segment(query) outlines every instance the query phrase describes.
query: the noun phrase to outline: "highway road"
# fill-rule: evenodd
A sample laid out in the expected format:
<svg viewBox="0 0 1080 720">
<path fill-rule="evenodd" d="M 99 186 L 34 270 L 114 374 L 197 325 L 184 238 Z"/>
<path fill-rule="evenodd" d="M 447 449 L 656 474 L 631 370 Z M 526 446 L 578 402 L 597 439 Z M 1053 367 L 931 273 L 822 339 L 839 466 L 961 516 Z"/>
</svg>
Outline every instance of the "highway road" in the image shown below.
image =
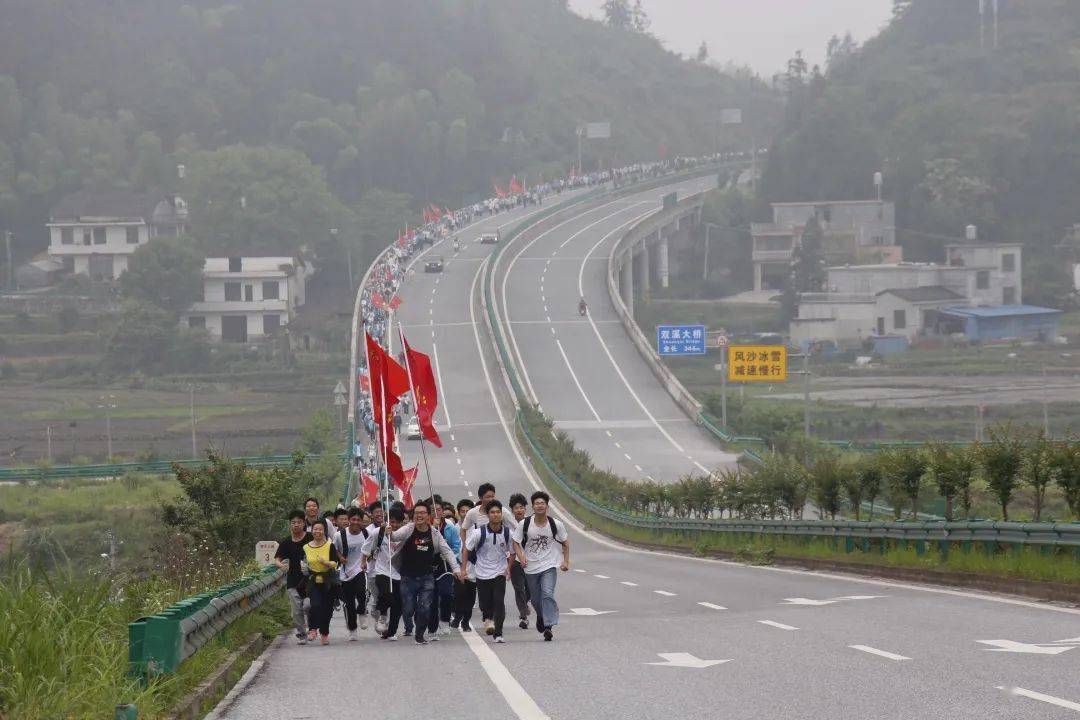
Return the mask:
<svg viewBox="0 0 1080 720">
<path fill-rule="evenodd" d="M 533 631 L 509 626 L 506 645 L 492 645 L 476 633 L 456 634 L 425 647 L 377 640 L 369 630 L 358 643 L 345 643 L 343 622 L 336 617 L 329 648 L 282 644 L 266 654 L 215 717 L 242 720 L 391 716 L 415 712 L 421 703 L 439 718 L 599 719 L 717 717 L 806 720 L 820 718 L 1032 719 L 1077 718 L 1080 704 L 1080 610 L 998 596 L 791 569 L 747 566 L 627 548 L 589 532 L 555 509 L 571 525 L 572 571 L 560 576 L 558 595 L 563 614 L 554 643 L 546 643 Z M 544 220 L 506 251 L 521 255 L 507 270 L 507 306 L 534 390 L 548 412 L 563 423 L 596 422 L 599 426 L 569 425 L 570 430 L 614 468 L 633 462 L 659 478 L 726 461 L 722 454 L 699 442 L 675 414 L 661 414 L 662 394 L 651 375 L 640 375 L 605 309 L 601 272 L 591 272 L 611 233 L 649 209 L 660 190 L 601 207 L 606 201 L 588 204 L 574 221 Z M 503 500 L 513 491 L 531 492 L 536 482 L 510 441 L 505 389 L 484 339 L 478 287 L 488 248 L 466 243 L 460 255 L 449 258 L 444 274 L 414 274 L 406 281 L 400 318 L 412 343 L 436 356 L 445 401 L 439 419 L 446 447 L 429 452 L 434 490 L 451 499 L 472 494 L 479 482 L 494 481 Z M 612 420 L 640 422 L 641 427 L 613 427 L 632 460 L 620 463 L 601 424 Z M 597 328 L 576 318 L 575 273 L 581 274 Z M 642 403 L 630 399 L 597 339 L 597 331 Z M 679 455 L 649 419 L 641 404 L 687 453 Z M 537 292 L 548 298 L 551 321 L 538 313 Z M 415 443 L 406 443 L 407 463 L 417 459 Z M 484 220 L 488 226 L 513 220 L 514 215 Z M 568 359 L 551 343 L 552 328 Z"/>
</svg>

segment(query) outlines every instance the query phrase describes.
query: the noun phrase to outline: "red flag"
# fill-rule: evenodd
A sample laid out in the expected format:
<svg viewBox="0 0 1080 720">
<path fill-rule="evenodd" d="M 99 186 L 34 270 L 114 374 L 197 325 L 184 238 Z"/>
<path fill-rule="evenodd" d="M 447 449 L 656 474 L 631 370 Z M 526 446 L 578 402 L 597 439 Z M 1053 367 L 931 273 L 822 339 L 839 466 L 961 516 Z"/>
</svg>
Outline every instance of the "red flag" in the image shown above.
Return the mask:
<svg viewBox="0 0 1080 720">
<path fill-rule="evenodd" d="M 366 393 L 370 393 L 371 387 L 369 379 L 367 375 L 363 373 L 359 373 L 359 383 L 361 391 Z"/>
<path fill-rule="evenodd" d="M 445 215 L 449 216 L 453 214 L 451 210 L 448 208 L 446 208 L 444 212 Z"/>
<path fill-rule="evenodd" d="M 400 458 L 394 450 L 395 440 L 393 408 L 399 397 L 409 391 L 408 373 L 365 331 L 365 339 L 369 364 L 369 373 L 373 415 L 381 431 L 380 437 L 384 462 L 390 477 L 401 480 L 402 474 Z"/>
<path fill-rule="evenodd" d="M 413 488 L 417 479 L 419 466 L 418 465 L 410 469 L 404 470 L 401 478 L 399 482 L 395 482 L 395 486 L 402 492 L 402 500 L 407 510 L 413 508 L 415 503 L 412 493 Z"/>
<path fill-rule="evenodd" d="M 367 507 L 372 503 L 377 501 L 379 496 L 379 483 L 371 476 L 365 473 L 361 473 L 361 488 L 358 494 L 358 498 L 362 507 Z"/>
<path fill-rule="evenodd" d="M 496 184 L 495 183 L 494 188 L 495 192 L 498 198 L 503 198 L 507 197 L 507 192 Z"/>
<path fill-rule="evenodd" d="M 390 300 L 388 304 L 392 310 L 396 310 L 403 303 L 399 296 L 395 294 Z"/>
<path fill-rule="evenodd" d="M 434 218 L 431 215 L 429 208 L 425 207 L 423 210 L 423 222 L 426 224 L 433 222 Z"/>
<path fill-rule="evenodd" d="M 403 248 L 406 244 L 406 238 L 399 230 L 399 234 L 397 240 L 397 245 Z"/>
<path fill-rule="evenodd" d="M 443 212 L 437 205 L 431 204 L 429 206 L 431 214 L 434 220 L 438 220 L 442 218 Z"/>
<path fill-rule="evenodd" d="M 521 183 L 516 179 L 516 176 L 513 176 L 510 183 L 510 193 L 515 194 L 519 194 L 523 192 L 523 188 Z"/>
<path fill-rule="evenodd" d="M 385 280 L 389 282 L 393 280 L 393 273 L 391 269 L 387 268 L 385 271 Z"/>
<path fill-rule="evenodd" d="M 385 309 L 386 303 L 382 295 L 378 292 L 374 292 L 372 295 L 372 304 L 378 309 Z"/>
<path fill-rule="evenodd" d="M 408 364 L 408 369 L 411 373 L 413 384 L 413 390 L 416 402 L 416 415 L 423 437 L 437 447 L 442 447 L 441 440 L 433 423 L 434 414 L 438 404 L 438 397 L 436 381 L 429 356 L 411 348 L 402 336 Z"/>
</svg>

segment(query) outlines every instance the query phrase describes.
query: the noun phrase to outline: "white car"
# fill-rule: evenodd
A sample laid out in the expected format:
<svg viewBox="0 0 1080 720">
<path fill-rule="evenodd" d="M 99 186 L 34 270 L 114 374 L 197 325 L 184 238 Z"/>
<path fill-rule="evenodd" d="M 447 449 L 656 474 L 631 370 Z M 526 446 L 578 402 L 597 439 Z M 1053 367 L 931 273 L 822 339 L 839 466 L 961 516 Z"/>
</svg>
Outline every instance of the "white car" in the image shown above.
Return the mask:
<svg viewBox="0 0 1080 720">
<path fill-rule="evenodd" d="M 420 427 L 417 418 L 412 418 L 407 425 L 406 434 L 407 438 L 411 440 L 420 439 L 421 435 Z"/>
<path fill-rule="evenodd" d="M 480 235 L 479 242 L 481 244 L 498 244 L 500 240 L 501 233 L 497 231 L 494 233 L 484 233 Z"/>
</svg>

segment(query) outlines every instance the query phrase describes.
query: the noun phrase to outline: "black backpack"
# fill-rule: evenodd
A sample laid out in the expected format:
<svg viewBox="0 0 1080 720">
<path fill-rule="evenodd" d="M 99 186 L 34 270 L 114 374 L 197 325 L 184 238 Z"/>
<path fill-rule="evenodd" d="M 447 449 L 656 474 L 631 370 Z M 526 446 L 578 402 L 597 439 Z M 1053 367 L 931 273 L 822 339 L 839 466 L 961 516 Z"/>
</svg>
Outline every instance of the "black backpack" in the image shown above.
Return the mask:
<svg viewBox="0 0 1080 720">
<path fill-rule="evenodd" d="M 477 560 L 477 556 L 478 552 L 485 542 L 488 534 L 488 525 L 484 525 L 480 527 L 480 538 L 475 549 L 469 551 L 468 558 L 471 563 L 475 564 Z M 501 533 L 503 536 L 505 545 L 509 547 L 510 541 L 509 528 L 504 523 Z"/>
<path fill-rule="evenodd" d="M 530 515 L 523 520 L 522 531 L 522 543 L 523 547 L 528 541 L 528 532 L 531 522 L 532 516 Z M 551 529 L 552 539 L 561 544 L 565 544 L 557 539 L 558 527 L 553 517 L 549 516 L 547 519 Z"/>
<path fill-rule="evenodd" d="M 339 537 L 341 548 L 341 552 L 340 554 L 343 561 L 347 560 L 349 551 L 348 536 L 348 528 L 339 528 Z M 369 535 L 367 530 L 366 528 L 361 528 L 361 532 L 365 540 Z"/>
</svg>

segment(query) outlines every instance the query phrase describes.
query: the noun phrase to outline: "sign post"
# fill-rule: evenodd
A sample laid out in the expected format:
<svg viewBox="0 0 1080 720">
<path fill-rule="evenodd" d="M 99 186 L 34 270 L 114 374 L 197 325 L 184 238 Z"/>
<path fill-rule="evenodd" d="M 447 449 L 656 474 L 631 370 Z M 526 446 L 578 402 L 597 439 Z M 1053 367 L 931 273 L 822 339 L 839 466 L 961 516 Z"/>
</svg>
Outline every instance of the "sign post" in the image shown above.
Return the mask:
<svg viewBox="0 0 1080 720">
<path fill-rule="evenodd" d="M 722 387 L 721 404 L 721 420 L 724 431 L 727 432 L 728 424 L 727 401 L 727 349 L 729 342 L 727 336 L 720 333 L 717 337 L 717 346 L 721 353 L 722 362 L 721 371 L 721 383 Z"/>
<path fill-rule="evenodd" d="M 706 329 L 704 325 L 658 325 L 657 330 L 657 351 L 660 356 L 702 356 L 706 354 Z"/>
<path fill-rule="evenodd" d="M 256 560 L 260 567 L 265 567 L 274 564 L 274 557 L 278 548 L 278 542 L 274 541 L 258 541 L 255 547 L 255 554 Z"/>
</svg>

